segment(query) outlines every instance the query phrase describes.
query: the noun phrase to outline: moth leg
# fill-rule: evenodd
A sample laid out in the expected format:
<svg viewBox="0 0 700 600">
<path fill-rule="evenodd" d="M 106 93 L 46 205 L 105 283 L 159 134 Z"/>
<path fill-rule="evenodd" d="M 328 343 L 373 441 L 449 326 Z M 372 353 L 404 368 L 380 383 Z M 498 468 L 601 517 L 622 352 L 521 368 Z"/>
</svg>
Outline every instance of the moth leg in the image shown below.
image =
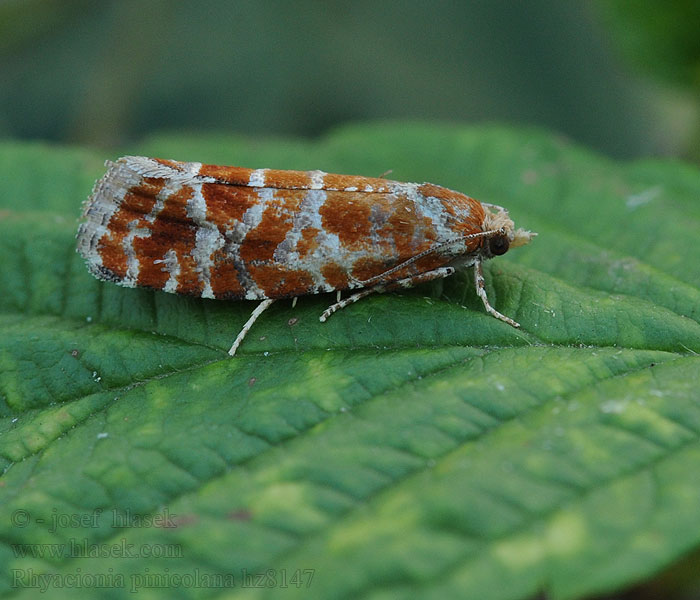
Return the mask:
<svg viewBox="0 0 700 600">
<path fill-rule="evenodd" d="M 273 299 L 265 299 L 255 308 L 250 317 L 243 326 L 230 349 L 227 353 L 231 356 L 234 356 L 241 343 L 257 319 L 275 300 Z"/>
<path fill-rule="evenodd" d="M 399 288 L 409 288 L 421 283 L 436 279 L 443 278 L 452 275 L 456 270 L 452 267 L 441 267 L 432 271 L 418 274 L 386 284 L 382 284 L 364 289 L 344 299 L 337 302 L 326 309 L 319 318 L 320 322 L 325 322 L 329 316 L 341 309 L 375 292 L 379 293 Z"/>
<path fill-rule="evenodd" d="M 481 261 L 477 261 L 474 265 L 474 271 L 476 292 L 481 299 L 487 312 L 494 317 L 507 323 L 515 328 L 519 328 L 520 324 L 508 317 L 495 310 L 489 303 L 486 292 Z"/>
<path fill-rule="evenodd" d="M 430 271 L 414 275 L 409 277 L 398 280 L 389 284 L 383 284 L 384 291 L 389 291 L 401 288 L 410 288 L 416 285 L 437 279 L 448 277 L 455 273 L 455 267 L 440 267 Z"/>
<path fill-rule="evenodd" d="M 325 322 L 330 315 L 339 310 L 373 293 L 383 291 L 381 290 L 382 286 L 373 286 L 375 287 L 365 289 L 351 295 L 328 307 L 319 318 L 320 322 Z"/>
</svg>

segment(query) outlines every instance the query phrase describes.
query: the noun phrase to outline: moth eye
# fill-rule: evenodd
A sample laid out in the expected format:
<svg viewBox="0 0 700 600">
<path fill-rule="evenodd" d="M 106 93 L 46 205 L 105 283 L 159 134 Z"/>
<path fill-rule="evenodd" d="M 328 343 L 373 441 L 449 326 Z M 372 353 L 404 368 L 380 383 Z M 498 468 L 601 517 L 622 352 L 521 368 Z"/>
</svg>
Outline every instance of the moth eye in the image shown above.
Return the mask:
<svg viewBox="0 0 700 600">
<path fill-rule="evenodd" d="M 505 254 L 509 248 L 509 238 L 503 235 L 499 235 L 489 239 L 489 249 L 491 254 L 496 256 Z"/>
</svg>

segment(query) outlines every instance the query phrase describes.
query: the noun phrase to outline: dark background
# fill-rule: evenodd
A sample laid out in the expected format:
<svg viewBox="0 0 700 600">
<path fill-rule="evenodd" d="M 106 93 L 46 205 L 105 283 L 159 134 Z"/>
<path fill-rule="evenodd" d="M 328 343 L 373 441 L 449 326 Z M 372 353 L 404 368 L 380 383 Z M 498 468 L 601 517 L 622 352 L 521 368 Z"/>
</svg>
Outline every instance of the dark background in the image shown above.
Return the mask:
<svg viewBox="0 0 700 600">
<path fill-rule="evenodd" d="M 457 123 L 493 121 L 542 126 L 611 156 L 674 155 L 697 160 L 700 75 L 700 2 L 693 0 L 658 1 L 506 0 L 342 0 L 201 0 L 6 0 L 0 3 L 0 136 L 106 146 L 125 145 L 154 131 L 173 130 L 315 136 L 348 121 L 379 119 L 445 120 Z"/>
</svg>

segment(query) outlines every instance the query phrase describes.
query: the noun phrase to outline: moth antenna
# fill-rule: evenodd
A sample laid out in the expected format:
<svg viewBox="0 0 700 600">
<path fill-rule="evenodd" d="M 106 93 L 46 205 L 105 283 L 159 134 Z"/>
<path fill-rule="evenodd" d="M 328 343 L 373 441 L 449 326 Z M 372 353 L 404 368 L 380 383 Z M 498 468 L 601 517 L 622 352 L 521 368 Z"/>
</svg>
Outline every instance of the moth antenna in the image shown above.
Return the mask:
<svg viewBox="0 0 700 600">
<path fill-rule="evenodd" d="M 463 235 L 455 239 L 440 243 L 417 254 L 388 270 L 366 280 L 354 280 L 362 285 L 366 285 L 375 281 L 379 280 L 396 272 L 415 262 L 423 257 L 444 247 L 459 241 L 468 240 L 483 237 L 491 237 L 494 235 L 503 233 L 502 229 L 498 229 Z"/>
</svg>

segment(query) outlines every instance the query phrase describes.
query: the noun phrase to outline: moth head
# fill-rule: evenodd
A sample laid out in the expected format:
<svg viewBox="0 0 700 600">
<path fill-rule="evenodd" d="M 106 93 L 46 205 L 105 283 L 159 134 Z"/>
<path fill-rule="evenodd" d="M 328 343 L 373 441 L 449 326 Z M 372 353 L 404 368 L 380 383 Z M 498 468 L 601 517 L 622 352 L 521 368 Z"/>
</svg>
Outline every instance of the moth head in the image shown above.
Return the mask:
<svg viewBox="0 0 700 600">
<path fill-rule="evenodd" d="M 482 245 L 482 253 L 488 258 L 505 254 L 511 248 L 525 245 L 537 234 L 520 228 L 516 229 L 512 220 L 505 209 L 499 206 L 482 203 L 486 209 L 483 224 L 483 231 L 491 234 L 486 235 Z"/>
</svg>

